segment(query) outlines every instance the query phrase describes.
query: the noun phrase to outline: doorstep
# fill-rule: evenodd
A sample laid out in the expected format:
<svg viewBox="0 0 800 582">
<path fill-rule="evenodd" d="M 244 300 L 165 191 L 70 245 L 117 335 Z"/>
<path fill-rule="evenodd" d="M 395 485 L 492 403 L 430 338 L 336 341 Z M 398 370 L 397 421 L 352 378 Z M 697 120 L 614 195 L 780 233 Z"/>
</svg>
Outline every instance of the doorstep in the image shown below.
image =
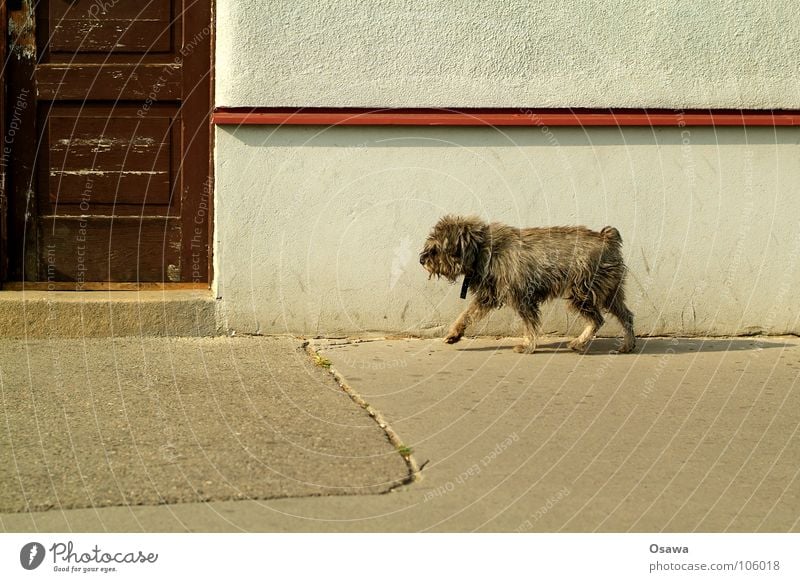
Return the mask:
<svg viewBox="0 0 800 582">
<path fill-rule="evenodd" d="M 222 333 L 217 324 L 217 303 L 210 290 L 90 291 L 4 291 L 0 292 L 0 338 L 68 338 L 136 336 L 214 336 Z"/>
</svg>

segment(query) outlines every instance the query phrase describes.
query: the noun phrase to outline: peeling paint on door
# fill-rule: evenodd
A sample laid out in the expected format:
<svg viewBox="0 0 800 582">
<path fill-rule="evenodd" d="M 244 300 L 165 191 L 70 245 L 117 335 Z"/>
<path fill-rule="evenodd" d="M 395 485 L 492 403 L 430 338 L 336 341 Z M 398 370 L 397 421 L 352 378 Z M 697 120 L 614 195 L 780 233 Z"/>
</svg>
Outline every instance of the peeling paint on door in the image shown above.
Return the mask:
<svg viewBox="0 0 800 582">
<path fill-rule="evenodd" d="M 22 0 L 20 10 L 16 10 L 9 13 L 8 26 L 11 53 L 21 60 L 35 60 L 36 54 L 35 27 L 35 22 L 30 0 Z"/>
</svg>

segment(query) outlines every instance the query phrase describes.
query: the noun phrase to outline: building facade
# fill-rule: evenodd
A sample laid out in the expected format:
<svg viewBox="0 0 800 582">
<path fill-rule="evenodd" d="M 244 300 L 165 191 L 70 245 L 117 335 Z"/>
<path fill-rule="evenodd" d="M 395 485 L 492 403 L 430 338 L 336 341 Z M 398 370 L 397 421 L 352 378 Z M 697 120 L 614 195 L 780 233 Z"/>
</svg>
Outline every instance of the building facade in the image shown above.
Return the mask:
<svg viewBox="0 0 800 582">
<path fill-rule="evenodd" d="M 617 3 L 505 0 L 461 4 L 426 0 L 333 1 L 157 0 L 145 12 L 124 1 L 81 0 L 71 3 L 21 1 L 10 5 L 4 21 L 9 43 L 3 71 L 4 101 L 2 272 L 5 288 L 55 289 L 121 288 L 207 291 L 216 303 L 217 329 L 229 333 L 322 335 L 395 334 L 440 335 L 464 306 L 458 287 L 428 278 L 416 259 L 430 226 L 444 213 L 473 214 L 519 226 L 581 224 L 597 229 L 611 224 L 621 231 L 629 270 L 627 290 L 638 333 L 707 335 L 800 333 L 795 296 L 800 283 L 800 195 L 800 6 L 780 0 L 735 1 L 679 6 L 633 0 Z M 477 332 L 518 335 L 517 318 L 506 309 L 493 314 Z M 544 331 L 564 334 L 575 322 L 558 304 L 547 308 Z"/>
<path fill-rule="evenodd" d="M 432 1 L 362 3 L 357 1 L 278 3 L 263 11 L 259 2 L 238 0 L 217 6 L 216 107 L 272 112 L 300 108 L 406 109 L 437 108 L 471 114 L 472 108 L 497 109 L 530 117 L 524 126 L 423 126 L 323 124 L 281 125 L 218 124 L 215 136 L 216 205 L 214 283 L 228 328 L 250 333 L 354 334 L 367 332 L 438 334 L 463 307 L 457 287 L 427 279 L 416 258 L 429 227 L 444 213 L 470 213 L 520 226 L 583 224 L 596 229 L 611 223 L 621 231 L 629 272 L 627 289 L 639 334 L 701 334 L 798 333 L 795 292 L 799 284 L 800 136 L 792 118 L 775 122 L 775 114 L 800 108 L 800 9 L 792 3 L 735 1 L 680 7 L 631 0 L 615 6 L 592 2 L 485 2 L 470 6 Z M 672 120 L 665 125 L 628 125 L 624 119 L 595 127 L 580 116 L 571 126 L 549 125 L 546 112 L 564 110 L 667 112 Z M 514 315 L 500 310 L 482 328 L 487 333 L 519 333 Z M 544 328 L 562 333 L 573 323 L 560 306 L 549 309 Z M 758 113 L 760 121 L 717 126 L 717 112 Z M 696 112 L 711 114 L 702 122 L 692 121 Z"/>
</svg>

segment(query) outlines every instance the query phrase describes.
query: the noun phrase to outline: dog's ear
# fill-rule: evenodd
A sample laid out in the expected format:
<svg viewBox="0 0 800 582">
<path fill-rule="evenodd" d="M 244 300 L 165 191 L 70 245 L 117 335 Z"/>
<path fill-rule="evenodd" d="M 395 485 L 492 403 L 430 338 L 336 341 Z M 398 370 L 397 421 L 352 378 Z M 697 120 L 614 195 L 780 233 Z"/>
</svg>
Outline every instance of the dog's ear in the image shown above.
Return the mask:
<svg viewBox="0 0 800 582">
<path fill-rule="evenodd" d="M 486 241 L 486 228 L 484 222 L 477 220 L 466 220 L 460 226 L 460 230 L 457 241 L 458 254 L 460 255 L 462 266 L 465 272 L 472 272 L 479 257 L 482 249 Z"/>
<path fill-rule="evenodd" d="M 441 252 L 449 254 L 455 254 L 461 229 L 462 218 L 458 216 L 449 214 L 442 217 L 438 222 L 435 228 L 437 236 L 441 243 Z"/>
</svg>

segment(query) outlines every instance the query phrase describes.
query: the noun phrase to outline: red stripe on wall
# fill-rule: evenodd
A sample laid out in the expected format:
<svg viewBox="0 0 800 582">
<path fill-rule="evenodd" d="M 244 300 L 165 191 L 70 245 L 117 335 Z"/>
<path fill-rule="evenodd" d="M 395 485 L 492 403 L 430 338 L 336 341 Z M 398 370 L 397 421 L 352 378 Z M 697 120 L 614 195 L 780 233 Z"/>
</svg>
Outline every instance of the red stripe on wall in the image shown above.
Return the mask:
<svg viewBox="0 0 800 582">
<path fill-rule="evenodd" d="M 339 125 L 378 126 L 398 125 L 417 126 L 671 126 L 676 127 L 695 126 L 800 126 L 800 111 L 734 110 L 683 111 L 669 110 L 596 110 L 542 109 L 469 109 L 457 110 L 435 109 L 350 109 L 218 108 L 213 114 L 213 122 L 217 125 Z"/>
</svg>

